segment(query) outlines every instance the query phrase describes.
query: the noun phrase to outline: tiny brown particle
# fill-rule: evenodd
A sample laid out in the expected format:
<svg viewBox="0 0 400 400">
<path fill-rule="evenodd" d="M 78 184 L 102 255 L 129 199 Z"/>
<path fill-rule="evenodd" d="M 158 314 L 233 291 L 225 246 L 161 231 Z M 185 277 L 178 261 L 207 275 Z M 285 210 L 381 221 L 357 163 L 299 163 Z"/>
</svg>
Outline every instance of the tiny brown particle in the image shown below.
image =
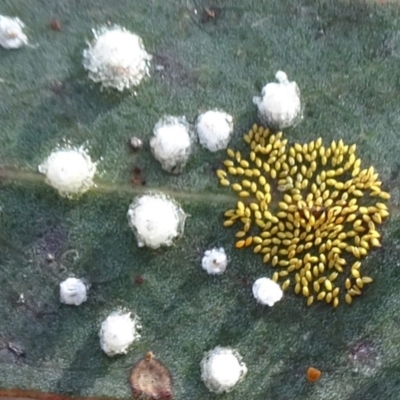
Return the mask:
<svg viewBox="0 0 400 400">
<path fill-rule="evenodd" d="M 140 284 L 142 284 L 144 280 L 144 279 L 141 275 L 137 275 L 134 279 L 135 283 Z"/>
<path fill-rule="evenodd" d="M 56 31 L 60 31 L 61 29 L 61 25 L 60 21 L 56 20 L 52 20 L 54 21 L 51 21 L 50 26 L 52 30 Z"/>
<path fill-rule="evenodd" d="M 321 371 L 315 368 L 311 367 L 309 367 L 306 375 L 308 381 L 312 383 L 317 381 L 319 380 L 322 373 Z"/>
</svg>

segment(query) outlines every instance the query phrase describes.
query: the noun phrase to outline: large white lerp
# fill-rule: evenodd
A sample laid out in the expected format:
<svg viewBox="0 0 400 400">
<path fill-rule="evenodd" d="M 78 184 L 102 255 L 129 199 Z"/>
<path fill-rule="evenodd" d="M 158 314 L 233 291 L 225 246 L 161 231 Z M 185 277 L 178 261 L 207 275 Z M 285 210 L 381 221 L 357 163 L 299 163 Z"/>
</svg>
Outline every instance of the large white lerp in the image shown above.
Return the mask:
<svg viewBox="0 0 400 400">
<path fill-rule="evenodd" d="M 97 30 L 93 30 L 95 39 L 83 53 L 83 67 L 89 71 L 89 78 L 96 82 L 101 82 L 102 87 L 113 87 L 120 91 L 139 85 L 142 80 L 149 75 L 149 67 L 152 56 L 146 52 L 141 38 L 137 35 L 117 25 L 110 27 L 103 27 Z"/>
<path fill-rule="evenodd" d="M 74 198 L 87 191 L 94 185 L 93 178 L 96 172 L 97 163 L 93 162 L 87 152 L 82 148 L 69 148 L 67 147 L 54 150 L 43 163 L 39 165 L 38 170 L 46 176 L 46 182 L 58 191 L 61 196 L 69 198 Z"/>
<path fill-rule="evenodd" d="M 184 116 L 179 117 L 173 116 L 163 116 L 156 124 L 153 131 L 154 135 L 150 140 L 150 147 L 153 155 L 160 163 L 163 169 L 171 173 L 181 173 L 187 162 L 192 151 L 193 140 L 190 126 Z"/>
<path fill-rule="evenodd" d="M 28 39 L 26 35 L 23 31 L 23 29 L 25 26 L 23 22 L 18 18 L 9 17 L 0 15 L 0 46 L 6 49 L 17 49 L 25 45 L 28 45 Z"/>
<path fill-rule="evenodd" d="M 162 193 L 151 193 L 135 198 L 129 207 L 128 214 L 128 222 L 134 233 L 139 247 L 145 246 L 156 249 L 162 246 L 171 246 L 174 239 L 183 233 L 186 215 L 181 207 L 176 201 Z"/>
<path fill-rule="evenodd" d="M 141 327 L 137 316 L 132 317 L 130 312 L 125 313 L 114 311 L 102 322 L 99 334 L 101 348 L 110 357 L 120 354 L 126 354 L 129 348 L 134 342 L 140 338 L 138 331 Z"/>
<path fill-rule="evenodd" d="M 72 277 L 71 277 L 60 283 L 60 302 L 69 305 L 73 305 L 78 306 L 87 300 L 87 290 L 88 288 L 86 283 L 84 280 Z"/>
<path fill-rule="evenodd" d="M 262 123 L 265 124 L 271 128 L 280 130 L 294 125 L 301 118 L 301 111 L 300 92 L 296 82 L 288 80 L 286 73 L 282 71 L 278 71 L 275 76 L 275 77 L 278 82 L 271 82 L 264 86 L 260 97 L 257 96 L 253 98 L 253 103 L 258 107 L 258 115 Z"/>
<path fill-rule="evenodd" d="M 230 140 L 233 130 L 233 117 L 225 112 L 217 110 L 210 110 L 200 115 L 197 120 L 196 127 L 199 139 L 201 145 L 209 150 L 209 151 L 214 152 L 221 150 L 226 149 Z"/>
<path fill-rule="evenodd" d="M 247 372 L 247 368 L 244 362 L 242 362 L 242 358 L 236 350 L 229 348 L 217 347 L 206 353 L 201 362 L 201 377 L 204 383 L 209 390 L 217 394 L 225 392 L 230 392 L 236 385 L 239 381 L 243 379 Z"/>
<path fill-rule="evenodd" d="M 283 294 L 281 287 L 277 283 L 270 279 L 265 277 L 263 277 L 256 280 L 253 285 L 252 288 L 253 295 L 257 302 L 263 305 L 267 305 L 271 307 L 282 298 Z"/>
</svg>

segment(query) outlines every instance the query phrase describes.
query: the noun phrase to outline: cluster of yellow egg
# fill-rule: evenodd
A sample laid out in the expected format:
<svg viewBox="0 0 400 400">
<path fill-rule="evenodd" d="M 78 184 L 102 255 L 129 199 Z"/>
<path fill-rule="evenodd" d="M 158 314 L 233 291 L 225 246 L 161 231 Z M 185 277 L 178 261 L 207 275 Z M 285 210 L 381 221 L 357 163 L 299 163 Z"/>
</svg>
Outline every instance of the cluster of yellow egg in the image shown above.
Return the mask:
<svg viewBox="0 0 400 400">
<path fill-rule="evenodd" d="M 304 144 L 296 143 L 289 147 L 281 132 L 274 134 L 265 128 L 255 125 L 243 138 L 250 147 L 249 157 L 245 157 L 238 151 L 227 149 L 228 159 L 224 161 L 224 168 L 216 171 L 221 185 L 231 187 L 239 196 L 236 208 L 226 211 L 224 226 L 240 225 L 236 238 L 236 248 L 253 247 L 253 252 L 262 254 L 264 263 L 268 263 L 276 270 L 272 276 L 273 281 L 283 280 L 282 287 L 285 291 L 292 285 L 296 294 L 303 294 L 309 306 L 316 301 L 323 301 L 337 307 L 342 299 L 351 304 L 354 296 L 359 296 L 364 286 L 372 282 L 372 278 L 361 275 L 361 258 L 366 256 L 371 248 L 380 246 L 380 235 L 377 228 L 389 214 L 385 201 L 391 198 L 389 194 L 381 189 L 381 183 L 373 167 L 362 169 L 360 160 L 356 155 L 356 145 L 345 145 L 342 140 L 332 142 L 329 147 L 323 146 L 321 138 Z"/>
</svg>

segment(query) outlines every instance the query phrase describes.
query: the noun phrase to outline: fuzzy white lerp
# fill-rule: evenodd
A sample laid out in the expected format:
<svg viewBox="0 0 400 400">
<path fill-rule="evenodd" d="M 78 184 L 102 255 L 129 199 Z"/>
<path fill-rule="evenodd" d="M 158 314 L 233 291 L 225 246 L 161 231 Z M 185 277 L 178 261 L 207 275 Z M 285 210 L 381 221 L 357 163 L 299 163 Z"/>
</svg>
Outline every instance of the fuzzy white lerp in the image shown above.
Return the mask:
<svg viewBox="0 0 400 400">
<path fill-rule="evenodd" d="M 173 244 L 173 240 L 183 233 L 185 221 L 187 216 L 181 207 L 176 201 L 162 193 L 151 193 L 135 198 L 131 204 L 128 211 L 128 222 L 134 233 L 139 247 L 145 246 L 156 249 L 162 246 L 169 246 Z"/>
<path fill-rule="evenodd" d="M 19 18 L 14 18 L 0 15 L 0 44 L 3 48 L 8 49 L 17 49 L 23 46 L 28 44 L 28 39 L 25 33 L 23 32 L 24 24 Z"/>
<path fill-rule="evenodd" d="M 101 82 L 102 87 L 113 87 L 120 91 L 139 85 L 143 78 L 150 75 L 149 70 L 150 63 L 152 56 L 146 52 L 141 38 L 137 35 L 117 25 L 110 27 L 103 27 L 97 30 L 92 30 L 95 38 L 93 43 L 89 44 L 89 48 L 83 51 L 83 67 L 89 71 L 89 78 L 96 82 Z"/>
<path fill-rule="evenodd" d="M 296 82 L 289 82 L 286 73 L 282 71 L 278 71 L 275 76 L 278 83 L 274 82 L 270 83 L 263 87 L 261 97 L 257 96 L 253 98 L 253 102 L 258 108 L 258 114 L 261 122 L 274 129 L 282 129 L 293 125 L 300 117 L 301 111 L 300 92 Z"/>
<path fill-rule="evenodd" d="M 225 112 L 216 110 L 210 110 L 200 115 L 197 120 L 196 127 L 200 144 L 212 152 L 217 152 L 215 151 L 226 149 L 230 140 L 233 130 L 233 117 Z"/>
<path fill-rule="evenodd" d="M 111 357 L 118 354 L 126 354 L 132 343 L 140 338 L 138 331 L 141 327 L 137 316 L 131 317 L 131 312 L 123 313 L 115 311 L 108 316 L 103 322 L 99 333 L 100 341 L 100 345 L 102 349 L 107 355 Z"/>
<path fill-rule="evenodd" d="M 219 346 L 205 354 L 201 362 L 201 378 L 208 389 L 212 392 L 217 393 L 230 392 L 239 381 L 243 379 L 247 372 L 247 368 L 244 362 L 242 362 L 242 358 L 236 350 L 229 348 L 224 348 Z"/>
<path fill-rule="evenodd" d="M 93 179 L 97 167 L 97 163 L 93 162 L 85 150 L 82 148 L 63 148 L 54 150 L 44 162 L 38 166 L 38 171 L 46 175 L 46 182 L 57 190 L 62 197 L 73 198 L 89 190 L 94 184 Z"/>
<path fill-rule="evenodd" d="M 71 277 L 60 283 L 60 302 L 69 305 L 73 305 L 78 306 L 87 300 L 87 287 L 84 281 L 81 279 Z"/>
<path fill-rule="evenodd" d="M 226 269 L 228 261 L 224 248 L 214 248 L 210 250 L 206 250 L 202 259 L 202 267 L 208 274 L 213 275 L 218 275 L 223 273 Z"/>
<path fill-rule="evenodd" d="M 263 277 L 256 280 L 252 286 L 252 290 L 254 297 L 257 301 L 259 303 L 263 305 L 267 305 L 271 307 L 278 301 L 282 299 L 283 293 L 281 287 L 277 283 L 270 279 L 265 277 Z"/>
<path fill-rule="evenodd" d="M 171 173 L 181 173 L 187 162 L 191 153 L 193 140 L 190 126 L 184 116 L 179 117 L 171 116 L 165 116 L 156 123 L 153 131 L 154 135 L 150 140 L 150 144 L 151 150 L 154 156 L 160 163 L 163 169 Z"/>
</svg>

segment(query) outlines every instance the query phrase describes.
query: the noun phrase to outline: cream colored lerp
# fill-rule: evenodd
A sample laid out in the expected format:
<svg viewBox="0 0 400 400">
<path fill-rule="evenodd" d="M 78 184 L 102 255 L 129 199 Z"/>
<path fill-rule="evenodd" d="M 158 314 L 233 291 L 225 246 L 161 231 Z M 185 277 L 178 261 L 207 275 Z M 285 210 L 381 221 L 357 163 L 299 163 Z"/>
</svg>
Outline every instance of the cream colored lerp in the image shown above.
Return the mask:
<svg viewBox="0 0 400 400">
<path fill-rule="evenodd" d="M 253 103 L 258 107 L 258 115 L 262 123 L 265 124 L 271 128 L 280 130 L 292 126 L 298 121 L 301 116 L 301 109 L 300 92 L 296 82 L 290 82 L 287 77 L 286 73 L 282 71 L 278 71 L 275 76 L 275 77 L 278 82 L 271 82 L 264 86 L 262 90 L 261 97 L 253 97 Z"/>
<path fill-rule="evenodd" d="M 84 280 L 72 277 L 70 277 L 60 283 L 60 302 L 64 304 L 71 305 L 79 306 L 80 305 L 87 300 L 87 286 Z"/>
<path fill-rule="evenodd" d="M 24 24 L 19 18 L 14 18 L 0 15 L 0 44 L 3 48 L 8 49 L 17 49 L 28 44 L 28 40 L 27 35 L 23 32 Z"/>
<path fill-rule="evenodd" d="M 197 120 L 196 124 L 196 128 L 200 144 L 212 152 L 217 152 L 215 151 L 226 149 L 230 140 L 233 130 L 233 117 L 225 112 L 217 110 L 210 110 L 200 115 Z"/>
<path fill-rule="evenodd" d="M 120 91 L 138 86 L 144 78 L 150 75 L 150 63 L 152 56 L 146 52 L 141 38 L 137 35 L 129 31 L 122 27 L 116 25 L 111 27 L 103 27 L 97 30 L 93 30 L 94 40 L 83 52 L 83 66 L 88 72 L 89 78 L 96 82 L 100 82 L 103 87 L 108 87 L 115 88 Z"/>
<path fill-rule="evenodd" d="M 103 322 L 99 333 L 100 341 L 100 345 L 103 351 L 110 357 L 120 354 L 126 354 L 133 343 L 141 337 L 138 331 L 141 327 L 137 316 L 132 316 L 131 312 L 124 313 L 115 311 L 108 316 Z"/>
<path fill-rule="evenodd" d="M 84 193 L 94 185 L 93 179 L 96 172 L 97 163 L 93 162 L 87 152 L 82 148 L 71 148 L 67 147 L 54 150 L 43 163 L 39 165 L 38 170 L 46 176 L 46 182 L 58 191 L 61 196 L 69 198 L 74 198 Z"/>
<path fill-rule="evenodd" d="M 224 248 L 214 248 L 210 250 L 206 250 L 202 259 L 202 267 L 208 274 L 213 275 L 219 275 L 225 272 L 228 262 L 228 260 Z"/>
<path fill-rule="evenodd" d="M 173 240 L 183 233 L 185 221 L 187 216 L 181 207 L 176 201 L 162 193 L 150 193 L 136 198 L 131 204 L 128 211 L 128 222 L 134 233 L 139 247 L 145 246 L 156 249 L 162 246 L 172 246 Z"/>
<path fill-rule="evenodd" d="M 156 123 L 154 130 L 154 134 L 150 141 L 150 147 L 154 156 L 160 163 L 162 168 L 168 172 L 177 174 L 182 172 L 187 162 L 192 151 L 192 147 L 193 141 L 190 127 L 185 117 L 165 116 Z"/>
<path fill-rule="evenodd" d="M 219 346 L 205 354 L 201 362 L 201 378 L 208 389 L 212 392 L 219 394 L 225 392 L 230 392 L 243 379 L 247 372 L 247 368 L 240 355 L 236 350 L 229 348 L 224 348 Z"/>
</svg>

